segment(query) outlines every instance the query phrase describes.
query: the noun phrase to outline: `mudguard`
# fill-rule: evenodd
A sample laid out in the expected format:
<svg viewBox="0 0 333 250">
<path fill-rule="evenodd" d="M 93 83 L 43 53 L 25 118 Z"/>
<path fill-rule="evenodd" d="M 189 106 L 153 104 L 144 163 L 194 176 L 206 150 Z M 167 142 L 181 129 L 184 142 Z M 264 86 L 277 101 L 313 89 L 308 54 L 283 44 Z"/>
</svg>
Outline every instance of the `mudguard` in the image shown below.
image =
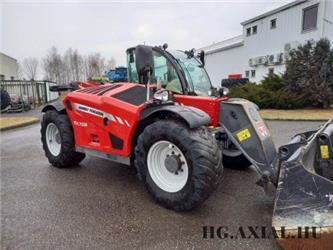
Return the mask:
<svg viewBox="0 0 333 250">
<path fill-rule="evenodd" d="M 43 107 L 43 110 L 42 108 L 41 112 L 45 112 L 49 110 L 55 110 L 60 113 L 63 113 L 65 111 L 65 107 L 62 101 L 60 100 L 59 100 L 55 102 L 47 105 Z"/>
<path fill-rule="evenodd" d="M 173 114 L 181 117 L 187 124 L 190 128 L 196 128 L 201 126 L 208 125 L 211 121 L 211 119 L 209 115 L 203 111 L 199 109 L 192 107 L 176 105 L 158 105 L 160 106 L 155 106 L 149 107 L 142 111 L 141 115 L 140 120 L 143 120 L 156 115 L 161 114 Z"/>
</svg>

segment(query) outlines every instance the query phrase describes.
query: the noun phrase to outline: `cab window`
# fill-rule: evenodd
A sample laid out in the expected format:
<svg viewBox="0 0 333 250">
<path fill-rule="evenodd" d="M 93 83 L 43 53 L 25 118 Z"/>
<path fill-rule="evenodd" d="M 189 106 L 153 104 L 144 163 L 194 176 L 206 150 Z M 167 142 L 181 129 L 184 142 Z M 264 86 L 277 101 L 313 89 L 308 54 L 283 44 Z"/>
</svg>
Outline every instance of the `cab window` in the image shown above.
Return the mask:
<svg viewBox="0 0 333 250">
<path fill-rule="evenodd" d="M 135 55 L 132 51 L 127 54 L 128 67 L 129 81 L 131 82 L 138 83 L 139 81 L 137 72 L 135 62 Z"/>
<path fill-rule="evenodd" d="M 152 82 L 161 82 L 163 88 L 176 93 L 183 93 L 182 85 L 175 69 L 169 61 L 162 55 L 155 51 L 153 51 L 154 67 L 153 77 Z"/>
<path fill-rule="evenodd" d="M 175 69 L 172 65 L 164 56 L 154 50 L 153 52 L 154 70 L 150 80 L 151 80 L 151 83 L 155 83 L 160 82 L 163 88 L 164 88 L 175 93 L 183 93 L 182 85 Z M 128 68 L 129 78 L 130 82 L 138 83 L 139 80 L 136 68 L 135 59 L 135 54 L 133 50 L 127 54 Z"/>
</svg>

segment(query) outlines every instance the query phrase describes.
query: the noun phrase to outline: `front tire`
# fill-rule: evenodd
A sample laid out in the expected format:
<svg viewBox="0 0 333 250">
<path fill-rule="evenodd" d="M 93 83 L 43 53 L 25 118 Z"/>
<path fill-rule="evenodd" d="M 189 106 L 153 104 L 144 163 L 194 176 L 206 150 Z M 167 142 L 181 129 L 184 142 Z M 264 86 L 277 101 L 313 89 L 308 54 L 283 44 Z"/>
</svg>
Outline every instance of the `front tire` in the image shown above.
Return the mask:
<svg viewBox="0 0 333 250">
<path fill-rule="evenodd" d="M 137 145 L 135 149 L 135 163 L 138 169 L 139 174 L 147 190 L 158 203 L 167 208 L 179 211 L 194 209 L 207 199 L 212 192 L 219 184 L 221 180 L 223 170 L 221 152 L 214 138 L 208 133 L 207 129 L 203 127 L 195 129 L 191 129 L 184 124 L 171 120 L 161 120 L 147 126 L 139 137 Z"/>
<path fill-rule="evenodd" d="M 60 114 L 54 110 L 50 110 L 45 113 L 42 120 L 41 125 L 41 138 L 45 154 L 52 166 L 59 168 L 64 168 L 71 167 L 77 165 L 85 158 L 85 154 L 80 153 L 75 151 L 75 143 L 74 136 L 71 124 L 66 114 Z"/>
</svg>

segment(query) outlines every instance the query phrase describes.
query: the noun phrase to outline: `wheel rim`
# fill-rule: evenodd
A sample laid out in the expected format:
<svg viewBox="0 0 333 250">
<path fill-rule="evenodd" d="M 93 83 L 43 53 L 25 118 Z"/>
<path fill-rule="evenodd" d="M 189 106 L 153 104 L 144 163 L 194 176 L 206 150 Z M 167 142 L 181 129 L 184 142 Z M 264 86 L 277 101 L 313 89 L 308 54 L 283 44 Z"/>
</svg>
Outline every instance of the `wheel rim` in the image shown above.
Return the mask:
<svg viewBox="0 0 333 250">
<path fill-rule="evenodd" d="M 185 157 L 181 150 L 174 144 L 168 141 L 158 141 L 151 146 L 148 152 L 147 160 L 148 170 L 151 177 L 154 182 L 158 187 L 167 192 L 174 193 L 179 191 L 186 185 L 188 178 L 188 165 Z M 177 164 L 172 164 L 172 162 L 177 162 Z"/>
<path fill-rule="evenodd" d="M 48 148 L 50 152 L 53 156 L 57 156 L 60 154 L 61 146 L 61 139 L 59 130 L 57 126 L 53 123 L 49 123 L 47 126 L 46 131 L 46 140 Z"/>
</svg>

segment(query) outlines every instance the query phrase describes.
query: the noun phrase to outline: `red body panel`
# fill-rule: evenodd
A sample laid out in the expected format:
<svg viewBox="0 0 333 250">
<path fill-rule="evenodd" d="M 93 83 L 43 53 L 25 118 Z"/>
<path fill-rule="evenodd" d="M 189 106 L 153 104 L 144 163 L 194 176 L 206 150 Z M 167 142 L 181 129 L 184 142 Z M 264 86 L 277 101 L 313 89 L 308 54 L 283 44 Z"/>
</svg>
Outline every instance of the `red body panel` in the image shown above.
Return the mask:
<svg viewBox="0 0 333 250">
<path fill-rule="evenodd" d="M 75 140 L 76 146 L 81 146 L 87 148 L 128 157 L 131 153 L 131 140 L 136 128 L 143 105 L 136 106 L 117 99 L 110 96 L 138 85 L 130 83 L 126 83 L 119 87 L 106 92 L 100 95 L 82 92 L 83 89 L 69 93 L 64 100 L 65 107 L 67 107 L 66 102 L 70 101 L 72 110 L 66 108 L 74 130 Z M 123 149 L 118 149 L 111 146 L 110 133 L 123 140 Z M 109 117 L 109 121 L 107 125 L 104 125 L 103 120 L 107 115 Z M 94 89 L 106 87 L 104 85 L 95 87 Z"/>
<path fill-rule="evenodd" d="M 193 96 L 185 95 L 174 95 L 176 99 L 176 102 L 189 106 L 195 107 L 204 111 L 211 117 L 211 125 L 215 127 L 218 126 L 219 111 L 220 107 L 219 106 L 221 101 L 224 101 L 228 99 L 228 97 L 224 97 L 220 98 L 214 97 Z"/>
<path fill-rule="evenodd" d="M 63 101 L 74 130 L 75 140 L 76 147 L 78 146 L 113 154 L 129 157 L 131 153 L 132 138 L 135 132 L 144 104 L 137 106 L 112 97 L 112 95 L 119 93 L 136 86 L 145 86 L 134 83 L 118 83 L 122 86 L 104 92 L 103 95 L 93 94 L 111 86 L 110 84 L 101 85 L 94 82 L 79 82 L 80 90 L 70 92 Z M 182 95 L 174 95 L 177 102 L 187 106 L 193 106 L 206 112 L 211 118 L 211 126 L 218 126 L 219 113 L 220 107 L 220 102 L 228 99 L 228 97 L 216 98 L 218 97 L 209 97 Z M 123 145 L 122 149 L 113 148 L 110 137 L 110 133 L 119 138 L 123 141 Z M 109 117 L 109 121 L 107 125 L 104 124 L 104 117 Z M 70 101 L 71 110 L 66 103 Z"/>
</svg>

